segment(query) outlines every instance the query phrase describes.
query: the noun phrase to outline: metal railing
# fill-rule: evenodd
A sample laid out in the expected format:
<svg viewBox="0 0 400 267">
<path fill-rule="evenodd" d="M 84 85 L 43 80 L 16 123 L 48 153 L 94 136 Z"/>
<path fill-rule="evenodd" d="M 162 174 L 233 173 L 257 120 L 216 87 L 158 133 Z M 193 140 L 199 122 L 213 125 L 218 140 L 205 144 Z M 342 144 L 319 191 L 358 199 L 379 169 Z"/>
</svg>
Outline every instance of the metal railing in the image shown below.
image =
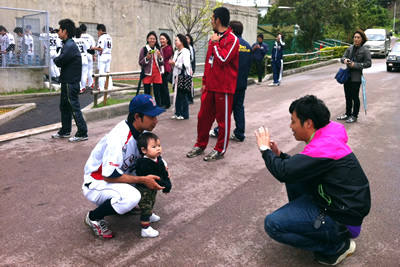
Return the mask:
<svg viewBox="0 0 400 267">
<path fill-rule="evenodd" d="M 97 73 L 92 75 L 92 76 L 95 80 L 94 84 L 95 88 L 98 88 L 99 81 L 97 80 L 101 77 L 106 77 L 105 88 L 106 89 L 102 90 L 96 89 L 91 91 L 91 93 L 94 97 L 94 99 L 93 104 L 95 108 L 98 104 L 98 95 L 100 94 L 104 94 L 103 103 L 105 107 L 107 103 L 107 97 L 108 93 L 129 90 L 136 90 L 138 89 L 138 85 L 130 86 L 131 85 L 118 84 L 119 88 L 108 89 L 109 81 L 109 77 L 118 76 L 135 76 L 139 77 L 141 72 L 142 71 L 131 71 L 129 72 L 119 72 L 109 73 L 99 74 Z M 192 76 L 195 77 L 201 77 L 204 75 L 201 73 L 196 73 Z M 199 63 L 195 65 L 199 67 L 204 67 L 205 63 Z M 151 95 L 154 95 L 152 85 L 151 87 Z"/>
<path fill-rule="evenodd" d="M 107 97 L 108 93 L 129 90 L 138 90 L 138 85 L 131 86 L 129 85 L 118 84 L 119 88 L 108 89 L 109 77 L 118 76 L 135 76 L 139 78 L 141 71 L 130 71 L 128 72 L 119 72 L 99 74 L 93 74 L 95 88 L 98 88 L 98 79 L 101 77 L 106 77 L 105 88 L 104 90 L 95 89 L 91 91 L 91 94 L 94 95 L 94 99 L 93 104 L 95 108 L 98 104 L 98 94 L 104 94 L 103 105 L 106 106 L 107 102 Z M 332 59 L 333 57 L 333 50 L 328 50 L 326 51 L 319 51 L 307 53 L 301 53 L 287 54 L 282 57 L 301 56 L 301 59 L 298 59 L 290 61 L 286 61 L 284 60 L 283 64 L 286 65 L 292 64 L 300 62 L 307 62 L 316 60 L 320 61 Z M 202 77 L 204 73 L 195 73 L 192 77 Z M 198 63 L 195 67 L 204 67 L 205 63 Z M 271 63 L 265 66 L 267 67 L 271 67 Z M 151 93 L 153 96 L 153 89 L 151 86 Z"/>
<path fill-rule="evenodd" d="M 283 60 L 283 64 L 286 65 L 292 64 L 300 62 L 305 62 L 314 61 L 316 60 L 321 61 L 328 60 L 333 58 L 333 50 L 328 50 L 324 51 L 318 51 L 307 53 L 301 53 L 287 54 L 283 55 L 284 59 L 288 57 L 295 56 L 301 56 L 301 59 L 296 59 L 291 61 L 287 61 Z M 267 64 L 266 67 L 271 67 L 271 64 Z"/>
</svg>

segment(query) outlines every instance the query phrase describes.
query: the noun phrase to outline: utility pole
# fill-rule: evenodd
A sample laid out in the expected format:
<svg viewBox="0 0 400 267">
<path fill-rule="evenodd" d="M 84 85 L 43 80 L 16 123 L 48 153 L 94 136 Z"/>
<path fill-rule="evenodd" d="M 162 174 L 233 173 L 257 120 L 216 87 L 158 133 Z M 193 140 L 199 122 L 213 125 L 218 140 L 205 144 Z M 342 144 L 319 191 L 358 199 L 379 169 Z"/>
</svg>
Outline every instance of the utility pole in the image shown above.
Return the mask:
<svg viewBox="0 0 400 267">
<path fill-rule="evenodd" d="M 393 25 L 393 33 L 395 33 L 395 24 L 396 14 L 397 0 L 395 0 L 394 12 Z"/>
</svg>

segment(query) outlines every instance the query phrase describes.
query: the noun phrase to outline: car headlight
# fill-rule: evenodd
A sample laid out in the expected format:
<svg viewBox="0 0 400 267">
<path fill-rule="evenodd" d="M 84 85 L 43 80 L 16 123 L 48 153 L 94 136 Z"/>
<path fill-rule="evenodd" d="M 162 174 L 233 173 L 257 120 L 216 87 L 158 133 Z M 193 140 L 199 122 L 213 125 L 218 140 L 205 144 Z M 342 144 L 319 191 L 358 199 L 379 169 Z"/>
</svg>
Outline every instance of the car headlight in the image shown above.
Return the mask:
<svg viewBox="0 0 400 267">
<path fill-rule="evenodd" d="M 389 60 L 397 61 L 397 59 L 396 55 L 390 55 L 386 58 Z"/>
</svg>

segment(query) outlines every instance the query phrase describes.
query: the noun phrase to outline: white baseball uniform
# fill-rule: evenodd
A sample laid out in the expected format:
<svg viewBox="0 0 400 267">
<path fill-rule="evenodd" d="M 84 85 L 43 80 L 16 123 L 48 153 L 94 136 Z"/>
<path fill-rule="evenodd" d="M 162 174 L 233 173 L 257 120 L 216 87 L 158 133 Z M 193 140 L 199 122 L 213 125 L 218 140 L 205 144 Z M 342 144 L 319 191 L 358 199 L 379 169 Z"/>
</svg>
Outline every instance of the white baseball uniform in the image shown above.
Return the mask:
<svg viewBox="0 0 400 267">
<path fill-rule="evenodd" d="M 82 63 L 82 71 L 81 78 L 80 89 L 86 89 L 86 85 L 88 73 L 88 55 L 87 50 L 90 49 L 90 45 L 89 44 L 85 39 L 81 38 L 73 38 L 74 41 L 78 47 L 81 53 Z"/>
<path fill-rule="evenodd" d="M 93 76 L 92 78 L 93 72 L 93 56 L 92 54 L 88 54 L 88 78 L 87 76 L 88 81 L 88 85 L 90 88 L 93 84 Z M 81 38 L 86 40 L 89 43 L 90 47 L 95 47 L 96 45 L 94 38 L 89 34 L 85 33 L 82 33 Z"/>
<path fill-rule="evenodd" d="M 111 57 L 112 45 L 112 39 L 107 33 L 103 33 L 99 38 L 97 47 L 104 49 L 99 53 L 99 57 L 98 64 L 99 74 L 102 74 L 110 72 Z M 105 85 L 106 78 L 105 77 L 101 77 L 100 79 L 99 77 L 99 86 L 101 90 L 103 90 Z M 108 89 L 109 89 L 113 88 L 110 85 L 112 81 L 110 76 L 109 80 L 109 84 Z"/>
<path fill-rule="evenodd" d="M 15 45 L 14 36 L 11 34 L 7 32 L 7 33 L 3 35 L 0 39 L 0 47 L 1 51 L 6 51 L 9 47 L 11 45 Z M 13 52 L 13 50 L 10 50 L 8 53 L 4 54 L 2 52 L 2 67 L 6 67 L 8 63 L 8 61 L 12 58 Z"/>
<path fill-rule="evenodd" d="M 45 56 L 47 56 L 47 52 L 46 50 L 49 49 L 50 57 L 50 71 L 51 77 L 55 78 L 59 77 L 60 73 L 60 72 L 59 68 L 55 65 L 54 60 L 59 54 L 58 52 L 57 54 L 57 48 L 61 48 L 62 46 L 62 42 L 57 33 L 49 33 L 49 37 L 47 41 L 47 35 L 48 34 L 44 33 L 40 35 L 40 39 L 43 43 L 45 49 Z"/>
<path fill-rule="evenodd" d="M 84 170 L 84 182 L 82 186 L 83 193 L 87 199 L 98 206 L 104 203 L 106 200 L 111 199 L 111 205 L 118 214 L 124 214 L 133 209 L 139 203 L 141 196 L 139 192 L 133 185 L 122 183 L 108 183 L 103 180 L 103 177 L 118 177 L 123 174 L 136 175 L 135 168 L 137 160 L 141 157 L 138 149 L 136 140 L 131 131 L 127 121 L 124 120 L 119 123 L 106 135 L 100 140 L 91 153 L 86 163 Z"/>
<path fill-rule="evenodd" d="M 25 62 L 29 65 L 34 65 L 34 41 L 32 35 L 26 34 L 24 34 L 24 43 L 26 54 L 26 58 Z"/>
</svg>

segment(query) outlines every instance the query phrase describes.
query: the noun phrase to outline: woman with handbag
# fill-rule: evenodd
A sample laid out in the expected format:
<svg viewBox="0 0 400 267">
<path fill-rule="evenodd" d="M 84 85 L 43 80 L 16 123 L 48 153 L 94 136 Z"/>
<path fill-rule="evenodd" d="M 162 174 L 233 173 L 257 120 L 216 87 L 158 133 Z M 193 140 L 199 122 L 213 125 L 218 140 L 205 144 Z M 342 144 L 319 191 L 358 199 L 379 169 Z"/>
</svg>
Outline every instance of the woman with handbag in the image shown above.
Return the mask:
<svg viewBox="0 0 400 267">
<path fill-rule="evenodd" d="M 173 68 L 173 78 L 174 96 L 174 100 L 175 114 L 170 118 L 172 119 L 181 120 L 189 118 L 189 111 L 188 100 L 187 96 L 190 89 L 191 91 L 192 82 L 191 71 L 190 54 L 189 47 L 186 38 L 183 34 L 178 34 L 175 40 L 175 46 L 177 49 L 175 52 L 173 59 L 170 59 L 169 62 Z"/>
<path fill-rule="evenodd" d="M 150 92 L 151 84 L 153 84 L 154 96 L 157 104 L 160 105 L 161 100 L 160 96 L 160 92 L 162 83 L 162 78 L 161 76 L 164 72 L 164 64 L 163 55 L 157 40 L 156 32 L 152 31 L 147 34 L 147 42 L 146 46 L 142 48 L 139 57 L 139 65 L 143 68 L 145 76 L 143 80 L 144 90 L 145 94 L 151 94 Z"/>
<path fill-rule="evenodd" d="M 347 123 L 353 123 L 357 121 L 358 115 L 360 108 L 360 103 L 359 94 L 362 78 L 362 72 L 364 68 L 369 68 L 372 64 L 370 51 L 362 45 L 368 40 L 365 34 L 362 30 L 357 30 L 353 35 L 353 45 L 349 46 L 345 52 L 343 57 L 341 58 L 341 62 L 347 65 L 347 67 L 350 72 L 350 77 L 347 82 L 344 83 L 344 88 L 346 103 L 346 112 L 341 116 L 337 117 L 338 120 L 346 120 Z"/>
<path fill-rule="evenodd" d="M 161 33 L 160 36 L 161 51 L 162 51 L 164 58 L 164 63 L 165 61 L 164 68 L 164 73 L 162 76 L 162 85 L 160 94 L 161 98 L 161 108 L 167 109 L 171 107 L 170 99 L 170 95 L 168 85 L 168 76 L 171 72 L 172 70 L 171 66 L 168 61 L 172 57 L 174 52 L 173 53 L 172 43 L 168 34 L 164 33 Z"/>
</svg>

